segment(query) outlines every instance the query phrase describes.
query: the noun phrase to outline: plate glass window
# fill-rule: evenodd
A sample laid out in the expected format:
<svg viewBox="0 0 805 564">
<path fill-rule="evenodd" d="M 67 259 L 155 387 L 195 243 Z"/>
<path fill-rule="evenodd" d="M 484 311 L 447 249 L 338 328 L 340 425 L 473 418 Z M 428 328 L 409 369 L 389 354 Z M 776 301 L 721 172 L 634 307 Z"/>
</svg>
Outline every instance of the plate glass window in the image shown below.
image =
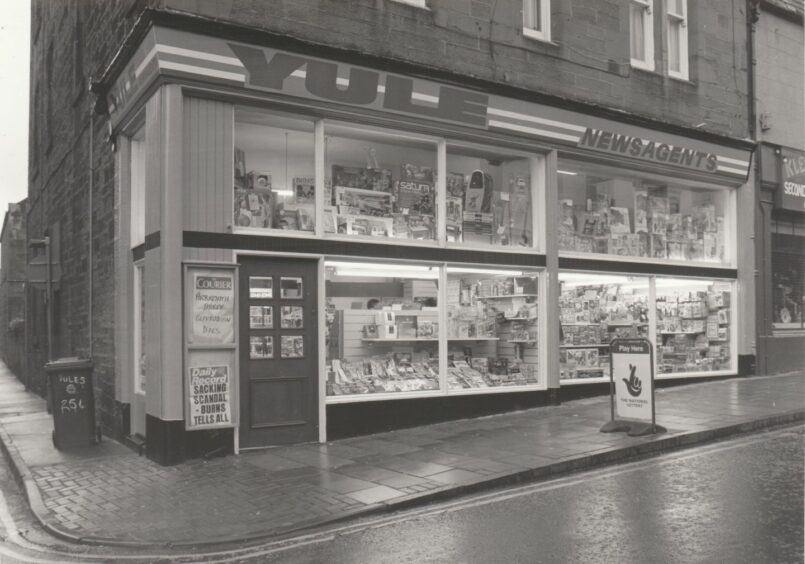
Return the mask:
<svg viewBox="0 0 805 564">
<path fill-rule="evenodd" d="M 653 24 L 651 0 L 630 0 L 629 6 L 630 28 L 630 57 L 632 66 L 649 70 L 654 70 L 654 57 Z"/>
<path fill-rule="evenodd" d="M 327 396 L 351 396 L 410 392 L 421 393 L 439 390 L 439 339 L 438 266 L 327 261 L 325 265 L 326 279 L 326 334 Z"/>
<path fill-rule="evenodd" d="M 359 129 L 335 124 L 326 126 L 325 159 L 327 172 L 324 214 L 324 234 L 334 234 L 359 238 L 392 238 L 435 242 L 437 237 L 436 172 L 436 145 L 434 141 L 385 130 L 365 128 Z"/>
<path fill-rule="evenodd" d="M 516 247 L 523 248 L 534 246 L 533 221 L 534 210 L 533 205 L 539 173 L 538 157 L 518 154 L 501 149 L 448 145 L 447 149 L 446 202 L 446 238 L 448 242 L 455 242 L 470 246 Z"/>
<path fill-rule="evenodd" d="M 670 76 L 687 80 L 688 72 L 687 0 L 668 0 L 667 4 L 666 25 L 666 33 L 668 40 L 668 71 Z"/>
<path fill-rule="evenodd" d="M 560 379 L 571 382 L 604 381 L 609 378 L 610 341 L 616 338 L 628 338 L 649 337 L 649 278 L 628 276 L 574 272 L 559 273 L 560 289 Z"/>
<path fill-rule="evenodd" d="M 560 252 L 581 253 L 703 263 L 730 264 L 732 259 L 733 193 L 728 189 L 683 182 L 676 179 L 634 175 L 596 165 L 562 160 L 558 166 L 559 194 L 559 215 L 558 244 Z M 681 152 L 679 158 L 688 158 Z M 691 159 L 701 158 L 694 154 Z"/>
<path fill-rule="evenodd" d="M 734 370 L 733 359 L 734 335 L 733 282 L 657 277 L 656 282 L 657 333 L 658 338 L 656 355 L 659 374 L 723 371 Z"/>
<path fill-rule="evenodd" d="M 448 359 L 447 386 L 449 391 L 496 388 L 535 385 L 539 384 L 539 330 L 538 316 L 539 292 L 537 273 L 478 268 L 448 267 L 446 284 Z"/>
<path fill-rule="evenodd" d="M 233 224 L 236 230 L 246 231 L 275 229 L 297 232 L 313 233 L 315 222 L 315 182 L 313 122 L 287 116 L 238 109 L 235 116 Z"/>
<path fill-rule="evenodd" d="M 523 34 L 528 37 L 545 41 L 550 41 L 550 0 L 523 0 Z"/>
</svg>

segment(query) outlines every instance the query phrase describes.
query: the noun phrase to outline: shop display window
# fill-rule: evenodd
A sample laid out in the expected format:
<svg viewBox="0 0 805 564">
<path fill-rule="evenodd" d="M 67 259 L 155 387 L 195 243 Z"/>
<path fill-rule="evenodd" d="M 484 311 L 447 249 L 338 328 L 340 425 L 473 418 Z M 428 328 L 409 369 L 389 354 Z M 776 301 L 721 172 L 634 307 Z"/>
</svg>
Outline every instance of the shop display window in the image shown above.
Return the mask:
<svg viewBox="0 0 805 564">
<path fill-rule="evenodd" d="M 531 385 L 539 383 L 538 274 L 514 271 L 448 267 L 446 288 L 448 353 L 447 386 L 449 391 Z"/>
<path fill-rule="evenodd" d="M 329 123 L 326 128 L 325 153 L 326 186 L 324 214 L 324 233 L 361 237 L 377 237 L 429 241 L 437 241 L 436 145 L 434 141 L 389 131 L 365 128 L 360 129 Z"/>
<path fill-rule="evenodd" d="M 325 265 L 326 279 L 326 336 L 327 396 L 341 396 L 411 392 L 426 392 L 440 389 L 439 366 L 439 267 L 352 262 L 327 261 Z"/>
<path fill-rule="evenodd" d="M 726 264 L 731 263 L 732 193 L 726 189 L 680 184 L 677 180 L 628 176 L 603 167 L 572 161 L 560 160 L 558 169 L 559 209 L 558 245 L 560 251 L 651 259 Z"/>
<path fill-rule="evenodd" d="M 735 370 L 732 361 L 733 305 L 732 283 L 684 279 L 656 278 L 657 333 L 658 339 L 656 350 L 658 374 Z"/>
<path fill-rule="evenodd" d="M 235 120 L 234 161 L 234 209 L 233 226 L 244 229 L 273 229 L 313 233 L 315 225 L 315 171 L 313 122 L 276 114 L 268 114 L 236 109 Z"/>
<path fill-rule="evenodd" d="M 532 170 L 536 158 L 513 154 L 497 149 L 481 149 L 448 145 L 447 149 L 446 196 L 446 237 L 448 242 L 459 242 L 470 246 L 533 247 L 533 212 L 532 203 L 535 191 L 531 183 L 536 180 Z"/>
<path fill-rule="evenodd" d="M 641 277 L 565 272 L 559 274 L 560 288 L 560 378 L 569 381 L 609 379 L 610 342 L 616 338 L 628 338 L 649 337 L 649 277 Z"/>
<path fill-rule="evenodd" d="M 805 236 L 785 233 L 772 233 L 772 258 L 771 262 L 772 282 L 773 327 L 777 330 L 786 329 L 800 330 L 805 329 L 805 316 L 803 312 L 805 308 Z M 794 231 L 794 224 L 787 224 L 778 221 L 774 228 Z"/>
</svg>

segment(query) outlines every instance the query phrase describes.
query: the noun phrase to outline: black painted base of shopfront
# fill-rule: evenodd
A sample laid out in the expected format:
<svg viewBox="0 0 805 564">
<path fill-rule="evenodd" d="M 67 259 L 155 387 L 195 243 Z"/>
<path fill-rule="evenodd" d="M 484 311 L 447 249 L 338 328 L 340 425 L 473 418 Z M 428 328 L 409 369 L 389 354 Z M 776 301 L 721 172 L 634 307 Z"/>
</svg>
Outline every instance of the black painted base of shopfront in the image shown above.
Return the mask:
<svg viewBox="0 0 805 564">
<path fill-rule="evenodd" d="M 164 466 L 177 464 L 189 459 L 220 456 L 233 453 L 234 429 L 229 429 L 193 431 L 185 431 L 185 421 L 167 421 L 159 419 L 150 415 L 146 415 L 146 454 L 148 458 Z"/>
<path fill-rule="evenodd" d="M 116 419 L 114 423 L 114 438 L 119 441 L 123 441 L 125 437 L 130 436 L 130 404 L 115 400 L 116 405 L 115 414 Z"/>
<path fill-rule="evenodd" d="M 755 355 L 738 355 L 738 376 L 752 376 L 756 374 L 756 360 Z"/>
<path fill-rule="evenodd" d="M 769 337 L 760 337 L 764 340 L 766 353 L 765 362 L 765 373 L 770 374 L 778 374 L 795 371 L 802 371 L 805 367 L 805 334 L 782 334 L 784 335 Z"/>
<path fill-rule="evenodd" d="M 445 397 L 420 398 L 388 401 L 370 401 L 327 405 L 327 440 L 333 440 L 388 431 L 453 420 L 477 417 L 543 406 L 551 405 L 549 391 L 488 394 Z"/>
</svg>

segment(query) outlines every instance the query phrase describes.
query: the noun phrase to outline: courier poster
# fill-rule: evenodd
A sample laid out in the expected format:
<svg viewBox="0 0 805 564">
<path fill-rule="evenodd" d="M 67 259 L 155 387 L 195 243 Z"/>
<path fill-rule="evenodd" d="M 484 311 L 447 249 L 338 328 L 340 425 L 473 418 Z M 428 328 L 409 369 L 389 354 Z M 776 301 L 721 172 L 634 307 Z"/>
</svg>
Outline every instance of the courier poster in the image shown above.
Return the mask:
<svg viewBox="0 0 805 564">
<path fill-rule="evenodd" d="M 192 316 L 190 342 L 194 344 L 214 345 L 234 343 L 235 324 L 234 319 L 234 275 L 232 271 L 214 270 L 198 270 L 193 272 Z"/>
<path fill-rule="evenodd" d="M 232 384 L 230 366 L 225 365 L 193 366 L 189 367 L 188 382 L 189 408 L 187 423 L 187 429 L 192 430 L 216 428 L 227 428 L 233 426 L 232 393 Z"/>
</svg>

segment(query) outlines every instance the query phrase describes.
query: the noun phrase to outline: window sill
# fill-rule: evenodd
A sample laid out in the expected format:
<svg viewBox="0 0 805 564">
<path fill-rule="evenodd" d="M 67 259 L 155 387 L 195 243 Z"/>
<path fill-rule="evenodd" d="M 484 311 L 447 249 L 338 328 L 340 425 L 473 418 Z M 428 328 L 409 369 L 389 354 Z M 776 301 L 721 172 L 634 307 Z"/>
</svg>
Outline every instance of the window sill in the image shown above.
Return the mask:
<svg viewBox="0 0 805 564">
<path fill-rule="evenodd" d="M 695 85 L 695 82 L 691 81 L 688 77 L 676 76 L 669 73 L 668 76 L 671 79 L 682 84 Z"/>
<path fill-rule="evenodd" d="M 663 76 L 662 73 L 644 64 L 632 60 L 630 63 L 631 69 L 639 71 L 645 73 L 657 76 Z"/>
<path fill-rule="evenodd" d="M 428 6 L 426 2 L 421 2 L 405 0 L 391 0 L 391 2 L 408 6 L 413 8 L 417 8 L 429 12 L 433 10 Z"/>
<path fill-rule="evenodd" d="M 548 35 L 548 37 L 543 33 L 533 29 L 522 27 L 522 33 L 523 37 L 528 39 L 534 41 L 547 45 L 558 47 L 558 44 L 552 41 Z"/>
</svg>

